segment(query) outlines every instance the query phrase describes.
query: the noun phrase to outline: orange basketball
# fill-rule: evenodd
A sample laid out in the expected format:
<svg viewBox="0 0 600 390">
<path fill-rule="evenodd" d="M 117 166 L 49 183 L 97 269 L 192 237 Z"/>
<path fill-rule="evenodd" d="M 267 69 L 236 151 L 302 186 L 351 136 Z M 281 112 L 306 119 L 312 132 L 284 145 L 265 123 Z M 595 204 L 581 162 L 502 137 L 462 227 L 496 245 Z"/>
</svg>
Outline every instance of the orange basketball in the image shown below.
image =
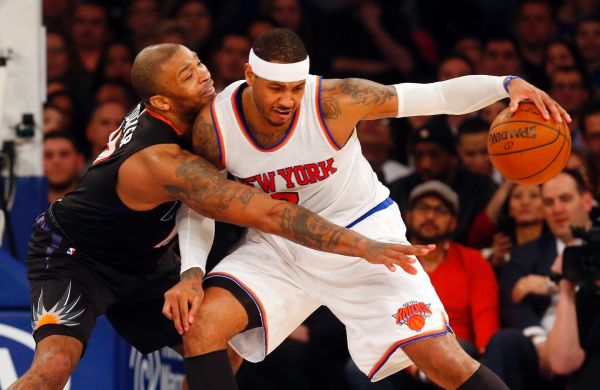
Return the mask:
<svg viewBox="0 0 600 390">
<path fill-rule="evenodd" d="M 488 135 L 487 148 L 491 161 L 498 171 L 506 178 L 521 184 L 540 184 L 549 180 L 562 171 L 568 160 L 571 150 L 571 137 L 569 128 L 565 122 L 558 123 L 552 118 L 546 121 L 536 106 L 532 102 L 526 101 L 520 103 L 516 112 L 512 116 L 509 107 L 502 111 L 496 118 L 492 124 Z"/>
<path fill-rule="evenodd" d="M 408 327 L 412 330 L 416 331 L 420 331 L 423 327 L 425 323 L 425 320 L 422 315 L 418 314 L 414 314 L 408 319 L 407 323 Z"/>
</svg>

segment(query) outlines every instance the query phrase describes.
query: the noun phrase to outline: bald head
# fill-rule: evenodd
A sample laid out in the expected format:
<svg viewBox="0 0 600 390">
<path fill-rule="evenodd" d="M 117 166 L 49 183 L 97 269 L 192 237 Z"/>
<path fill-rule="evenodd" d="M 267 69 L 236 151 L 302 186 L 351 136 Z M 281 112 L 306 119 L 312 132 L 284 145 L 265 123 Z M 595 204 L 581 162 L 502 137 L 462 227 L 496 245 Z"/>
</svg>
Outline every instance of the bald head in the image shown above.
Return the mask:
<svg viewBox="0 0 600 390">
<path fill-rule="evenodd" d="M 137 55 L 131 69 L 131 81 L 134 89 L 145 103 L 148 104 L 151 97 L 158 94 L 165 94 L 166 88 L 160 82 L 161 66 L 169 60 L 179 50 L 185 48 L 184 46 L 170 43 L 164 43 L 146 47 Z"/>
</svg>

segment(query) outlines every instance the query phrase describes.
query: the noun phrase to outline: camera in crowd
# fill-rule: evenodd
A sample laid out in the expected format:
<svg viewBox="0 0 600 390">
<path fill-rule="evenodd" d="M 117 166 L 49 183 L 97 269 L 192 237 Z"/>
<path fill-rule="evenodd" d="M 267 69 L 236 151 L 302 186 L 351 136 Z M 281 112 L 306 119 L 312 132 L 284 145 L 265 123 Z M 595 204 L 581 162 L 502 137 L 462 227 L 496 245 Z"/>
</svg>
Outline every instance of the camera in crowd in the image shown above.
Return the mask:
<svg viewBox="0 0 600 390">
<path fill-rule="evenodd" d="M 583 287 L 595 287 L 595 282 L 600 281 L 600 226 L 594 226 L 587 231 L 583 228 L 572 228 L 573 236 L 584 240 L 584 245 L 568 247 L 563 251 L 563 277 L 570 280 Z"/>
</svg>

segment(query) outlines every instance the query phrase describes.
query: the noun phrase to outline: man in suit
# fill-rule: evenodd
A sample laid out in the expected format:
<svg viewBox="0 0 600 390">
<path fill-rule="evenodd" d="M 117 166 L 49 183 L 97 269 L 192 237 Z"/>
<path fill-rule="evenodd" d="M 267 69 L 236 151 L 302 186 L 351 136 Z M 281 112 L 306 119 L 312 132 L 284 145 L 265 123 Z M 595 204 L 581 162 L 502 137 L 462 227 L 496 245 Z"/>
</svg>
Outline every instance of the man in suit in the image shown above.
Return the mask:
<svg viewBox="0 0 600 390">
<path fill-rule="evenodd" d="M 511 260 L 507 265 L 501 278 L 500 289 L 500 311 L 503 324 L 511 328 L 501 331 L 495 335 L 489 343 L 485 358 L 486 364 L 504 380 L 512 390 L 532 388 L 544 383 L 544 389 L 562 385 L 551 368 L 546 343 L 547 336 L 554 324 L 556 308 L 556 286 L 550 279 L 551 268 L 558 254 L 562 253 L 566 245 L 572 244 L 574 240 L 570 227 L 588 227 L 592 224 L 589 215 L 593 205 L 591 193 L 585 189 L 585 185 L 580 173 L 573 171 L 564 171 L 543 185 L 542 192 L 545 215 L 551 234 L 529 242 L 514 248 L 511 255 Z"/>
</svg>

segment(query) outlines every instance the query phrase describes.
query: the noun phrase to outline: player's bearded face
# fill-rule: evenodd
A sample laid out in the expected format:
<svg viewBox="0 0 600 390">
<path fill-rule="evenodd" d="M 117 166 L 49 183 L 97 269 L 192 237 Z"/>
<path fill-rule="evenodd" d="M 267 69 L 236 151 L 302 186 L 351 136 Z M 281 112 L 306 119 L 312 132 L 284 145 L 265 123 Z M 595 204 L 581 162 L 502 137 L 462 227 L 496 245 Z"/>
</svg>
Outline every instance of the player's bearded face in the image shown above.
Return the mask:
<svg viewBox="0 0 600 390">
<path fill-rule="evenodd" d="M 256 76 L 253 87 L 253 94 L 255 103 L 257 109 L 270 124 L 274 126 L 281 126 L 290 122 L 294 113 L 298 108 L 304 93 L 305 85 L 305 81 L 283 83 L 261 79 Z"/>
</svg>

